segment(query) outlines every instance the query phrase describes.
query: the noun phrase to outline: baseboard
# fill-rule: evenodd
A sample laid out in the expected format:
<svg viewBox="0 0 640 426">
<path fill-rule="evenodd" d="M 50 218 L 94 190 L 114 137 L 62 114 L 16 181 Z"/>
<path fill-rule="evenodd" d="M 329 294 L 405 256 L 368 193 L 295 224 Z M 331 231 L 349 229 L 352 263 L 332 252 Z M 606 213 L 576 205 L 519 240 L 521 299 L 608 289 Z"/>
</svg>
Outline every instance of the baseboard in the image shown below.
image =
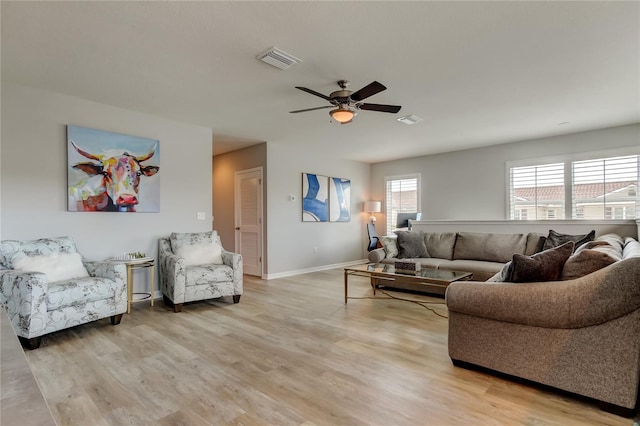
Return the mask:
<svg viewBox="0 0 640 426">
<path fill-rule="evenodd" d="M 267 274 L 263 276 L 263 279 L 269 280 L 272 279 L 282 278 L 294 276 L 309 273 L 327 270 L 338 268 L 351 266 L 366 263 L 368 262 L 367 258 L 353 261 L 315 267 L 311 268 L 296 270 L 282 272 L 271 274 Z"/>
</svg>

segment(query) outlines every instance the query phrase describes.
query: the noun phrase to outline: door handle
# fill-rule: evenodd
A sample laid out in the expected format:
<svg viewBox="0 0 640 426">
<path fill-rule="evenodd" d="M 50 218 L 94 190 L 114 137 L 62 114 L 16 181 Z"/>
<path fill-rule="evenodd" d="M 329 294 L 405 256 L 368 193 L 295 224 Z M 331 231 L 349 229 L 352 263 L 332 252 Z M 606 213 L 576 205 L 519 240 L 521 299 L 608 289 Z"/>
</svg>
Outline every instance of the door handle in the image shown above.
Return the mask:
<svg viewBox="0 0 640 426">
<path fill-rule="evenodd" d="M 234 229 L 239 231 L 240 229 L 240 227 L 237 227 Z"/>
</svg>

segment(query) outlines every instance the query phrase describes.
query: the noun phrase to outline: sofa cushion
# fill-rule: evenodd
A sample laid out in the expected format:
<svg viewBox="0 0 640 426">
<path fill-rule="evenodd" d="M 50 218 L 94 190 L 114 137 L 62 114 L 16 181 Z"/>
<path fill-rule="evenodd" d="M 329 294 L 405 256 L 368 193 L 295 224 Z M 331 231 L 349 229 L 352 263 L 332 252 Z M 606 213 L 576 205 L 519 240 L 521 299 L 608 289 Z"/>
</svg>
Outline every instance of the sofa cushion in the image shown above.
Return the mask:
<svg viewBox="0 0 640 426">
<path fill-rule="evenodd" d="M 527 237 L 525 234 L 503 234 L 483 233 L 459 232 L 456 240 L 453 259 L 485 260 L 485 261 L 505 263 L 509 261 L 514 253 L 521 254 L 525 252 Z"/>
<path fill-rule="evenodd" d="M 457 235 L 453 232 L 445 232 L 441 233 L 431 232 L 424 232 L 425 240 L 425 245 L 430 256 L 436 258 L 451 260 L 453 259 L 454 249 Z"/>
<path fill-rule="evenodd" d="M 397 237 L 385 236 L 379 236 L 379 240 L 386 254 L 386 258 L 393 258 L 397 257 L 398 253 L 397 241 Z"/>
<path fill-rule="evenodd" d="M 474 273 L 471 279 L 475 281 L 485 281 L 496 273 L 500 271 L 504 264 L 499 262 L 493 262 L 473 260 L 461 260 L 444 261 L 438 265 L 438 269 L 454 271 L 461 271 Z"/>
<path fill-rule="evenodd" d="M 541 251 L 543 246 L 546 239 L 544 235 L 537 233 L 529 233 L 527 236 L 526 248 L 524 254 L 527 255 L 532 255 Z"/>
<path fill-rule="evenodd" d="M 518 254 L 514 254 L 507 273 L 507 281 L 514 282 L 556 281 L 560 279 L 564 265 L 573 252 L 575 243 L 572 240 L 557 247 L 552 248 L 530 256 Z"/>
<path fill-rule="evenodd" d="M 397 231 L 398 258 L 402 259 L 407 258 L 426 258 L 430 257 L 424 242 L 424 234 L 420 231 Z"/>
<path fill-rule="evenodd" d="M 583 244 L 590 241 L 593 241 L 595 237 L 595 230 L 593 230 L 587 234 L 582 235 L 578 235 L 562 234 L 554 231 L 554 230 L 550 230 L 547 236 L 543 246 L 543 250 L 547 250 L 547 249 L 560 246 L 567 242 L 571 241 L 575 243 L 574 248 L 578 248 Z"/>
<path fill-rule="evenodd" d="M 82 256 L 78 253 L 61 253 L 55 252 L 50 254 L 30 256 L 22 254 L 15 257 L 12 261 L 14 269 L 18 271 L 26 271 L 40 272 L 46 274 L 48 283 L 69 280 L 75 278 L 79 278 L 90 277 L 82 262 Z"/>
</svg>

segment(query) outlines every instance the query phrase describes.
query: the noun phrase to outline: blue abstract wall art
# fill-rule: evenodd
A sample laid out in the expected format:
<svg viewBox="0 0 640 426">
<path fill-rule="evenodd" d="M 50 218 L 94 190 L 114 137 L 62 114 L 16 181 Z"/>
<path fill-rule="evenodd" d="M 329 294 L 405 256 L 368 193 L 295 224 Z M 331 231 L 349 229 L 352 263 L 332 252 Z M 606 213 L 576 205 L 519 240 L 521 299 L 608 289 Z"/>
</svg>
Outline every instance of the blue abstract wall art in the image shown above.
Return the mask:
<svg viewBox="0 0 640 426">
<path fill-rule="evenodd" d="M 302 205 L 302 222 L 327 222 L 329 214 L 329 189 L 328 177 L 309 173 L 302 173 L 302 192 L 303 196 Z"/>
<path fill-rule="evenodd" d="M 332 222 L 350 222 L 350 200 L 351 184 L 350 180 L 336 177 L 330 177 L 329 194 L 329 199 L 330 215 L 329 220 Z"/>
</svg>

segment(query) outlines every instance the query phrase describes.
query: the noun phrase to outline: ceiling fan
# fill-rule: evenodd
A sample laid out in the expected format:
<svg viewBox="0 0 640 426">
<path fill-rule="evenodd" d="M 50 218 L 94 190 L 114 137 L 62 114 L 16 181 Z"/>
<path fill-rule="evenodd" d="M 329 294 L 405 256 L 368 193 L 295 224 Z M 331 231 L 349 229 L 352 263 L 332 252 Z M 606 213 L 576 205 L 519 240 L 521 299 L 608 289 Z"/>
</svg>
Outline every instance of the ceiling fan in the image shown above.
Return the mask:
<svg viewBox="0 0 640 426">
<path fill-rule="evenodd" d="M 364 103 L 363 100 L 387 89 L 379 82 L 375 81 L 355 92 L 348 90 L 349 81 L 340 79 L 337 83 L 341 89 L 333 92 L 328 96 L 307 88 L 296 86 L 296 88 L 329 101 L 331 105 L 300 110 L 290 111 L 290 113 L 297 113 L 329 108 L 338 107 L 329 112 L 332 118 L 342 124 L 350 123 L 355 115 L 361 110 L 366 110 L 391 113 L 397 113 L 401 108 L 401 106 Z"/>
</svg>

